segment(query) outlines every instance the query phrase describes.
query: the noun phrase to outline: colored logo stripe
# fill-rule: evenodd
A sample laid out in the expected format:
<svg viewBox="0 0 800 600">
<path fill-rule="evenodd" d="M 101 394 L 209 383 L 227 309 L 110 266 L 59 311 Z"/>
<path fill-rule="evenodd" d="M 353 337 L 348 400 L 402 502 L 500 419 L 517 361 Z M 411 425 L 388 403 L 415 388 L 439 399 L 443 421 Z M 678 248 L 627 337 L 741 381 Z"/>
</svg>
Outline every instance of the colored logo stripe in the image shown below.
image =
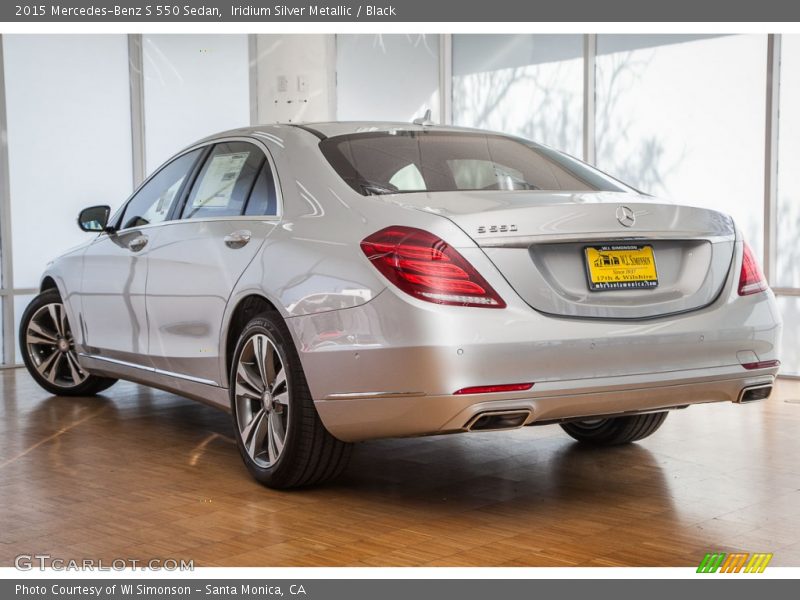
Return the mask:
<svg viewBox="0 0 800 600">
<path fill-rule="evenodd" d="M 736 553 L 728 554 L 719 552 L 717 553 L 707 553 L 704 557 L 697 569 L 696 573 L 715 573 L 719 571 L 721 573 L 763 573 L 773 557 L 773 553 Z"/>
<path fill-rule="evenodd" d="M 752 557 L 745 568 L 744 573 L 763 573 L 766 568 L 773 557 L 773 553 L 757 553 L 752 555 Z"/>
</svg>

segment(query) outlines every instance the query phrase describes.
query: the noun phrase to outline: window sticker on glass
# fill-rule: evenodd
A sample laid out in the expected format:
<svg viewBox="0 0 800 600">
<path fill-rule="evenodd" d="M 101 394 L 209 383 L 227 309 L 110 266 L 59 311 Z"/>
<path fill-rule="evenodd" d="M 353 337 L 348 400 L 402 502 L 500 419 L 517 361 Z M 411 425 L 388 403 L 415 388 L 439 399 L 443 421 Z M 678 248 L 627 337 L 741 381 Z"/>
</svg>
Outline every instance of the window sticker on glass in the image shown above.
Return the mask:
<svg viewBox="0 0 800 600">
<path fill-rule="evenodd" d="M 235 185 L 250 154 L 248 151 L 228 154 L 220 154 L 213 157 L 210 161 L 197 191 L 192 202 L 192 208 L 196 209 L 208 207 L 228 207 Z"/>
</svg>

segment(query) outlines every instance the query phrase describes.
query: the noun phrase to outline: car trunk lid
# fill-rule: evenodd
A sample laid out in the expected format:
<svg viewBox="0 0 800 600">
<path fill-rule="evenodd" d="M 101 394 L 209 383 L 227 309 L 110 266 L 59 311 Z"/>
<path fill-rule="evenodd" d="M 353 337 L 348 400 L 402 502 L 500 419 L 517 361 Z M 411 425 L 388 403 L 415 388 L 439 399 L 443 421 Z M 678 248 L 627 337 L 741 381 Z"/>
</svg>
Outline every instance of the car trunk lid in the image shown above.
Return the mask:
<svg viewBox="0 0 800 600">
<path fill-rule="evenodd" d="M 644 195 L 609 192 L 585 193 L 492 191 L 394 195 L 394 201 L 446 217 L 456 224 L 479 245 L 522 299 L 539 311 L 559 316 L 619 319 L 642 319 L 695 310 L 708 305 L 717 298 L 729 274 L 735 243 L 735 230 L 731 218 L 716 211 L 661 202 Z M 601 254 L 619 256 L 619 249 L 627 258 L 632 250 L 651 247 L 657 273 L 657 286 L 591 290 L 586 247 L 599 248 Z"/>
</svg>

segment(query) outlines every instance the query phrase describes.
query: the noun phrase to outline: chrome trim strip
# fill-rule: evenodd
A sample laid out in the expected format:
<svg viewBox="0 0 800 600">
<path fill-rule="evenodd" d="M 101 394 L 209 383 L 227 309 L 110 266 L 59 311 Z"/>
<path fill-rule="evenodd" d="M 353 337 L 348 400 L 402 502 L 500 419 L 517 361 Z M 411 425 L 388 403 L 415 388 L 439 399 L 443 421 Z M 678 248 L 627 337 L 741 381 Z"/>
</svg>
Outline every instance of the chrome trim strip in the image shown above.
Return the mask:
<svg viewBox="0 0 800 600">
<path fill-rule="evenodd" d="M 376 392 L 361 392 L 343 393 L 331 394 L 325 397 L 324 400 L 337 400 L 358 399 L 381 398 L 408 397 L 421 397 L 427 395 L 423 392 L 400 392 L 396 391 L 392 392 L 374 391 Z"/>
<path fill-rule="evenodd" d="M 714 243 L 730 241 L 735 241 L 735 234 L 725 235 L 697 233 L 697 237 L 687 236 L 687 232 L 673 232 L 661 231 L 655 232 L 637 231 L 635 236 L 622 236 L 611 234 L 607 232 L 595 233 L 547 234 L 522 236 L 494 237 L 486 237 L 474 236 L 475 241 L 481 248 L 526 248 L 535 244 L 550 244 L 566 242 L 588 242 L 592 241 L 627 242 L 658 240 L 684 240 L 689 239 L 693 241 L 700 239 Z"/>
<path fill-rule="evenodd" d="M 103 361 L 122 366 L 132 368 L 157 374 L 176 378 L 202 384 L 220 387 L 218 383 L 214 381 L 200 378 L 183 374 L 145 366 L 118 359 L 100 356 L 84 353 L 78 353 L 79 356 L 96 360 Z"/>
</svg>

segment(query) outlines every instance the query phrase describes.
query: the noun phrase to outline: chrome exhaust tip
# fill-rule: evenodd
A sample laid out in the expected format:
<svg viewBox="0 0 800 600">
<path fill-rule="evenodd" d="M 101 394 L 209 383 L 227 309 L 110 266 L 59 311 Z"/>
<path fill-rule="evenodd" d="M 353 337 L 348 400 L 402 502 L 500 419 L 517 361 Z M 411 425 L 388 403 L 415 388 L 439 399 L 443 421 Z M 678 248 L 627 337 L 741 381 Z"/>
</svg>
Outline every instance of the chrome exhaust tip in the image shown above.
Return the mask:
<svg viewBox="0 0 800 600">
<path fill-rule="evenodd" d="M 745 403 L 763 400 L 769 397 L 772 391 L 773 385 L 771 384 L 761 384 L 763 385 L 752 386 L 742 389 L 736 401 L 738 403 Z"/>
<path fill-rule="evenodd" d="M 493 411 L 480 413 L 472 418 L 465 426 L 466 431 L 490 431 L 520 428 L 524 425 L 531 414 L 531 410 L 523 409 L 519 410 Z"/>
</svg>

